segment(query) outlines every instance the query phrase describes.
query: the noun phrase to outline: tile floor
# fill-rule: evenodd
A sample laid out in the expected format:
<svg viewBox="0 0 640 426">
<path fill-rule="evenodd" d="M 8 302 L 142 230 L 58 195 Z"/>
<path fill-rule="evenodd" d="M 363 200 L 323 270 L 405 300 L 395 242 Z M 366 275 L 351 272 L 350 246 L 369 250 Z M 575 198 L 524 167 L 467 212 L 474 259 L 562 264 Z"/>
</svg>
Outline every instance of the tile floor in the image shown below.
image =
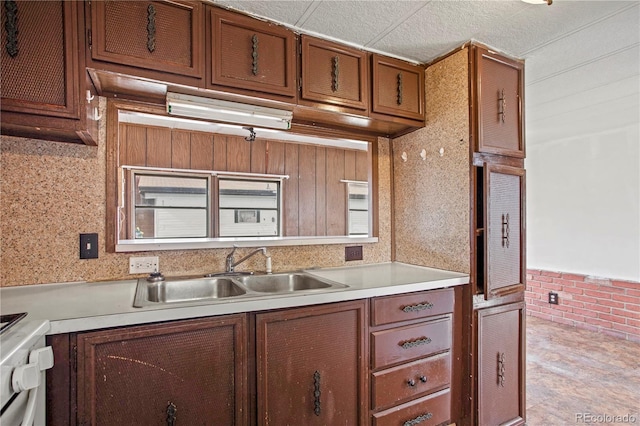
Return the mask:
<svg viewBox="0 0 640 426">
<path fill-rule="evenodd" d="M 630 342 L 602 334 L 527 316 L 527 369 L 526 373 L 527 411 L 527 426 L 594 425 L 611 424 L 630 425 L 640 425 L 640 343 Z"/>
</svg>

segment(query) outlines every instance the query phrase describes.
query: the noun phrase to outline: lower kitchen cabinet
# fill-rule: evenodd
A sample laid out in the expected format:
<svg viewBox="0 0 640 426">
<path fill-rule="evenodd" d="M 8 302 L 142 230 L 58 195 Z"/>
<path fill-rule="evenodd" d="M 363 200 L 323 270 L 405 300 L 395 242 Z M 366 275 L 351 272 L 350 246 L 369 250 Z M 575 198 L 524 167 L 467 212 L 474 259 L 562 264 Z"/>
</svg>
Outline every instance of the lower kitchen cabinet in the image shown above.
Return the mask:
<svg viewBox="0 0 640 426">
<path fill-rule="evenodd" d="M 478 338 L 478 425 L 519 425 L 525 423 L 525 341 L 524 330 L 525 322 L 524 301 L 511 304 L 477 310 Z"/>
<path fill-rule="evenodd" d="M 245 387 L 247 382 L 246 315 L 231 315 L 222 317 L 114 329 L 77 334 L 77 422 L 82 425 L 148 425 L 152 424 L 191 425 L 247 425 L 246 391 Z"/>
<path fill-rule="evenodd" d="M 257 389 L 257 424 L 262 425 L 367 425 L 366 337 L 365 332 L 367 317 L 366 300 L 307 307 L 256 315 Z"/>
</svg>

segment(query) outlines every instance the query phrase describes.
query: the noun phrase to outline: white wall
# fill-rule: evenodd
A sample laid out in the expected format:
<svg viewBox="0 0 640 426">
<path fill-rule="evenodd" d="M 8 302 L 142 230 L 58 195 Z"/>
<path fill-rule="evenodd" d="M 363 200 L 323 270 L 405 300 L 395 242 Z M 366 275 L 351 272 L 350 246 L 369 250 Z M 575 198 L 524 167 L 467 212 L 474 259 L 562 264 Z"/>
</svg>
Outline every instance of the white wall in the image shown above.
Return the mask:
<svg viewBox="0 0 640 426">
<path fill-rule="evenodd" d="M 602 277 L 640 281 L 640 3 L 632 7 L 530 52 L 526 58 L 526 95 L 527 175 L 527 254 L 529 268 L 578 273 Z M 559 67 L 556 60 L 560 55 L 573 59 Z"/>
</svg>

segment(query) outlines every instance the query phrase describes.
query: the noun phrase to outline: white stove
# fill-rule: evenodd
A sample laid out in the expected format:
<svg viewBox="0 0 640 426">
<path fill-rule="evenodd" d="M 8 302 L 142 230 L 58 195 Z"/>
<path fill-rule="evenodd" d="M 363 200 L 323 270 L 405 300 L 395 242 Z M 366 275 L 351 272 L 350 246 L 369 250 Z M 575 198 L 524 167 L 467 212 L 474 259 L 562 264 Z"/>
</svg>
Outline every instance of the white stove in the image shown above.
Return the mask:
<svg viewBox="0 0 640 426">
<path fill-rule="evenodd" d="M 45 320 L 30 321 L 28 316 L 18 315 L 2 315 L 0 337 L 0 424 L 5 425 L 39 426 L 45 424 L 45 371 L 53 366 L 53 353 L 50 347 L 45 346 L 45 335 L 49 329 L 49 322 Z"/>
</svg>

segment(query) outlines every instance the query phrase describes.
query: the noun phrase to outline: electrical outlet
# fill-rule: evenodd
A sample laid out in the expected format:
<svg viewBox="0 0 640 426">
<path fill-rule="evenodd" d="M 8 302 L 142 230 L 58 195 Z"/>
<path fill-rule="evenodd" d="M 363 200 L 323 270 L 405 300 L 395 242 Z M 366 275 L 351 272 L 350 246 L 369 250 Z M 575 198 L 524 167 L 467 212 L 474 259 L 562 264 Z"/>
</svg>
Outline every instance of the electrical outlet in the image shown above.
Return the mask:
<svg viewBox="0 0 640 426">
<path fill-rule="evenodd" d="M 559 301 L 558 294 L 554 292 L 549 292 L 548 295 L 548 303 L 551 304 L 558 305 Z"/>
<path fill-rule="evenodd" d="M 129 274 L 147 273 L 158 272 L 159 270 L 159 258 L 156 256 L 149 257 L 129 257 Z"/>
<path fill-rule="evenodd" d="M 345 247 L 345 261 L 363 260 L 363 247 L 360 245 L 358 246 Z"/>
</svg>

